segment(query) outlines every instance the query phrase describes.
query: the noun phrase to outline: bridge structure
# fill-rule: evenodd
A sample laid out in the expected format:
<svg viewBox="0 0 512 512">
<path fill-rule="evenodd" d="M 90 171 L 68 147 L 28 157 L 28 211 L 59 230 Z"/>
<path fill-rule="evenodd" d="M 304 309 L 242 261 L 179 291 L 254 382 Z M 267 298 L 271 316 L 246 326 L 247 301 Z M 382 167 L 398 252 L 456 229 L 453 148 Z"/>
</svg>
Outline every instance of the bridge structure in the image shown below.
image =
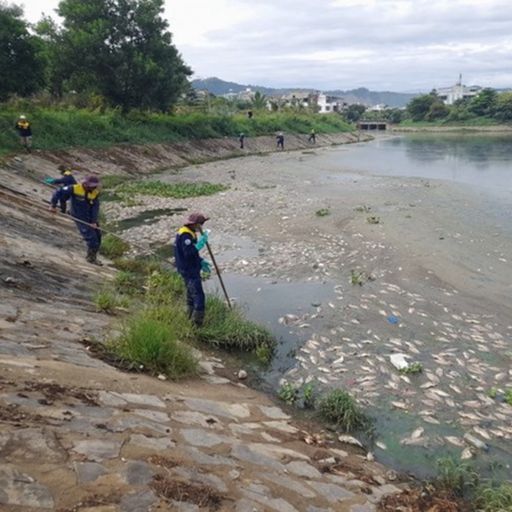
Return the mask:
<svg viewBox="0 0 512 512">
<path fill-rule="evenodd" d="M 384 131 L 388 129 L 389 125 L 390 124 L 386 121 L 370 121 L 362 120 L 358 121 L 357 126 L 359 130 L 374 131 Z"/>
</svg>

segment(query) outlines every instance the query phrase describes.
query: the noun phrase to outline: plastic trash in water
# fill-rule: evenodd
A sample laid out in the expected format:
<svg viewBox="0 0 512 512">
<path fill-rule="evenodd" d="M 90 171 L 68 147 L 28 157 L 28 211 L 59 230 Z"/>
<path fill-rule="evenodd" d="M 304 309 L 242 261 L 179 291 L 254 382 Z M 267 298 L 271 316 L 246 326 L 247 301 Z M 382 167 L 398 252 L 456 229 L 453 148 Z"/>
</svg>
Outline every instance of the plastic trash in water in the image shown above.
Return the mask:
<svg viewBox="0 0 512 512">
<path fill-rule="evenodd" d="M 387 320 L 390 324 L 394 325 L 399 323 L 399 319 L 398 317 L 393 315 L 389 315 L 387 318 Z"/>
</svg>

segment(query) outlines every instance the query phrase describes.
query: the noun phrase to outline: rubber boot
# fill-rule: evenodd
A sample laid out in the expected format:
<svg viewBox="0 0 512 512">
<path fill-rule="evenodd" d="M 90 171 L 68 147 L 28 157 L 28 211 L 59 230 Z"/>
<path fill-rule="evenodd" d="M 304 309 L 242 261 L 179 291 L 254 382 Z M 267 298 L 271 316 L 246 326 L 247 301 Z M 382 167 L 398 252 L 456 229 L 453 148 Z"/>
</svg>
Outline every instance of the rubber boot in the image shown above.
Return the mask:
<svg viewBox="0 0 512 512">
<path fill-rule="evenodd" d="M 89 248 L 87 252 L 86 260 L 90 263 L 99 266 L 103 266 L 103 265 L 98 259 L 97 261 L 97 256 L 98 250 L 91 249 Z"/>
<path fill-rule="evenodd" d="M 192 321 L 195 325 L 196 327 L 200 327 L 204 324 L 205 311 L 199 311 L 195 310 L 192 314 Z"/>
</svg>

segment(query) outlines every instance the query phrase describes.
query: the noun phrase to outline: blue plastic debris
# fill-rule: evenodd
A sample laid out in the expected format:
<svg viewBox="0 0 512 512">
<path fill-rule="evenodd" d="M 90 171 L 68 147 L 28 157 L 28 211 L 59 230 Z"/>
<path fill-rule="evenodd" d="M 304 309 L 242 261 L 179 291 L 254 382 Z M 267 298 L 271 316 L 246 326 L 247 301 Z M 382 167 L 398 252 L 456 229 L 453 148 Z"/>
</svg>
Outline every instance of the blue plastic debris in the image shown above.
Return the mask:
<svg viewBox="0 0 512 512">
<path fill-rule="evenodd" d="M 399 318 L 393 315 L 389 315 L 387 318 L 387 320 L 390 324 L 394 325 L 399 323 Z"/>
</svg>

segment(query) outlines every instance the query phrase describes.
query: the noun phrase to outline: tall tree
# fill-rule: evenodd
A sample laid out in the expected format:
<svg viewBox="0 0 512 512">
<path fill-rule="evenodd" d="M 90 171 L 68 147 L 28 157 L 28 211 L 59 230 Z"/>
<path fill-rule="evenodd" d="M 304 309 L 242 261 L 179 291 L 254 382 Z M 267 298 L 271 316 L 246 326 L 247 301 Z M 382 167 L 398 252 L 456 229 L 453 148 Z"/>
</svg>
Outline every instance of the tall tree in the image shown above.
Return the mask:
<svg viewBox="0 0 512 512">
<path fill-rule="evenodd" d="M 432 93 L 424 95 L 418 96 L 414 98 L 408 103 L 407 107 L 407 111 L 410 115 L 413 121 L 421 121 L 425 119 L 431 108 L 435 103 L 440 101 L 435 93 Z"/>
<path fill-rule="evenodd" d="M 175 103 L 181 93 L 186 90 L 187 78 L 191 73 L 173 44 L 167 21 L 162 18 L 163 0 L 75 0 L 61 0 L 57 13 L 63 18 L 63 27 L 58 36 L 62 74 L 67 77 L 68 87 L 80 92 L 89 91 L 103 95 L 108 101 L 127 110 L 134 108 L 150 108 L 166 110 Z"/>
<path fill-rule="evenodd" d="M 44 85 L 44 72 L 42 62 L 38 59 L 39 43 L 37 38 L 29 33 L 27 23 L 23 18 L 23 11 L 21 7 L 0 2 L 0 99 L 4 99 L 14 93 L 24 96 L 31 95 Z"/>
<path fill-rule="evenodd" d="M 252 99 L 250 103 L 252 108 L 257 110 L 261 110 L 266 108 L 267 104 L 267 97 L 259 91 L 257 91 Z"/>
<path fill-rule="evenodd" d="M 494 89 L 488 88 L 484 88 L 476 97 L 472 98 L 468 108 L 469 108 L 470 112 L 479 116 L 493 116 L 496 110 L 497 98 L 498 97 L 497 93 Z"/>
</svg>

